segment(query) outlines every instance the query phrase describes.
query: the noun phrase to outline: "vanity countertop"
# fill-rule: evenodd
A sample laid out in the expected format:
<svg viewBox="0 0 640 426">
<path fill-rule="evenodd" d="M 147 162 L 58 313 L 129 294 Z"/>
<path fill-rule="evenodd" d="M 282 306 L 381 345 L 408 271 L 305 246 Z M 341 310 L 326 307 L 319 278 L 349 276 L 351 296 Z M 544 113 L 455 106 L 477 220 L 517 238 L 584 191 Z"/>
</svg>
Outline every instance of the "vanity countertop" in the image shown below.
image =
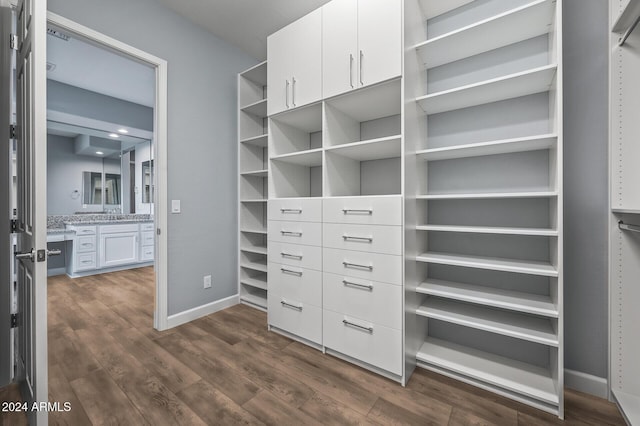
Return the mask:
<svg viewBox="0 0 640 426">
<path fill-rule="evenodd" d="M 119 223 L 139 223 L 152 222 L 154 219 L 152 215 L 146 214 L 81 214 L 79 215 L 56 215 L 48 216 L 48 221 L 47 232 L 51 234 L 54 233 L 62 233 L 66 232 L 65 225 L 93 225 Z"/>
</svg>

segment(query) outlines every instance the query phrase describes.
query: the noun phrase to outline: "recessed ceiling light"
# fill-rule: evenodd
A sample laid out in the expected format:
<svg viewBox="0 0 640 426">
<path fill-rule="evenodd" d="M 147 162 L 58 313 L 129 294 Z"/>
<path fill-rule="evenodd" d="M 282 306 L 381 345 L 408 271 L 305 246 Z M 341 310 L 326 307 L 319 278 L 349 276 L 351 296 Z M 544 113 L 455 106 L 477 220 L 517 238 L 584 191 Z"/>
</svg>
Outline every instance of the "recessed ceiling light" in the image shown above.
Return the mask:
<svg viewBox="0 0 640 426">
<path fill-rule="evenodd" d="M 109 133 L 109 137 L 114 138 L 119 138 L 119 135 L 115 133 L 111 133 L 110 135 Z"/>
<path fill-rule="evenodd" d="M 101 151 L 96 151 L 96 154 L 98 155 L 102 155 L 105 153 Z"/>
<path fill-rule="evenodd" d="M 122 128 L 118 130 L 119 133 L 123 134 L 127 134 L 130 132 L 126 129 Z"/>
</svg>

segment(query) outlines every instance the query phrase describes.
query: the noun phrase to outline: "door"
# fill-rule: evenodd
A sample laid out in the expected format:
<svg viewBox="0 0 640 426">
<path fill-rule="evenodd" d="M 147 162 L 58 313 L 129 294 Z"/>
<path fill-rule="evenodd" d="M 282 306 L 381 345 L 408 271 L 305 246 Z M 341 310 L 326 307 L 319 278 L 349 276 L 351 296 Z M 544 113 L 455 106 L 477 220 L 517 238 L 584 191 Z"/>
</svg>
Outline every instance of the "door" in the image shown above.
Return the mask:
<svg viewBox="0 0 640 426">
<path fill-rule="evenodd" d="M 46 0 L 19 0 L 17 8 L 17 22 L 19 46 L 16 71 L 17 81 L 17 133 L 18 200 L 17 271 L 18 308 L 18 375 L 23 399 L 32 407 L 34 403 L 41 404 L 48 402 L 47 359 L 47 261 L 46 223 L 47 217 L 46 196 L 47 152 L 46 129 L 46 21 L 47 7 Z M 30 424 L 46 425 L 48 416 L 46 410 L 30 410 L 28 413 Z"/>
<path fill-rule="evenodd" d="M 358 0 L 358 44 L 359 48 L 358 57 L 359 64 L 358 77 L 359 86 L 366 86 L 390 79 L 401 75 L 402 49 L 401 0 Z"/>
<path fill-rule="evenodd" d="M 293 61 L 291 88 L 291 104 L 293 108 L 303 106 L 318 101 L 322 99 L 322 9 L 319 8 L 290 25 L 290 37 L 291 47 L 290 54 Z"/>
<path fill-rule="evenodd" d="M 358 33 L 357 29 L 358 9 L 358 0 L 334 0 L 322 7 L 322 41 L 323 97 L 328 98 L 356 88 L 357 76 L 358 47 L 357 43 Z"/>
<path fill-rule="evenodd" d="M 268 49 L 268 64 L 267 85 L 269 93 L 267 102 L 268 108 L 268 115 L 276 114 L 290 108 L 291 72 L 291 55 L 287 44 L 290 40 L 288 26 L 270 36 L 267 38 Z"/>
<path fill-rule="evenodd" d="M 123 233 L 100 234 L 100 268 L 107 268 L 130 264 L 138 262 L 139 245 L 138 244 L 138 232 L 121 232 Z"/>
</svg>

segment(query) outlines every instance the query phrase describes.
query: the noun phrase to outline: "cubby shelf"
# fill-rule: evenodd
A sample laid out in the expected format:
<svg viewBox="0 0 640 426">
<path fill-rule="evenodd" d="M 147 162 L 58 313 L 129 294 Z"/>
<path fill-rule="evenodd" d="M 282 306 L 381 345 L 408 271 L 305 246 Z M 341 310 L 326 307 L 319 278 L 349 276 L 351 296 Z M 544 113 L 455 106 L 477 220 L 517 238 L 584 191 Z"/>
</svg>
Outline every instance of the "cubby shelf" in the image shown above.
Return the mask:
<svg viewBox="0 0 640 426">
<path fill-rule="evenodd" d="M 400 88 L 401 82 L 399 78 L 370 87 L 366 87 L 331 100 L 327 101 L 327 106 L 335 108 L 352 119 L 359 122 L 364 122 L 390 116 L 401 114 L 401 92 Z"/>
<path fill-rule="evenodd" d="M 417 314 L 428 318 L 442 321 L 532 342 L 552 347 L 558 347 L 559 341 L 550 319 L 516 313 L 509 311 L 483 307 L 471 304 L 436 298 L 428 298 L 426 302 L 416 310 Z"/>
<path fill-rule="evenodd" d="M 242 172 L 240 174 L 243 176 L 251 176 L 263 178 L 268 176 L 268 170 L 264 169 L 263 170 L 259 170 Z"/>
<path fill-rule="evenodd" d="M 457 61 L 466 58 L 548 33 L 554 16 L 555 2 L 551 0 L 538 0 L 528 4 L 473 24 L 420 43 L 415 47 L 426 67 L 431 68 Z"/>
<path fill-rule="evenodd" d="M 558 231 L 553 229 L 531 228 L 499 227 L 471 226 L 439 225 L 420 225 L 415 228 L 420 231 L 446 232 L 467 233 L 488 234 L 511 235 L 534 236 L 541 236 L 554 237 L 558 236 Z"/>
<path fill-rule="evenodd" d="M 632 0 L 628 1 L 626 6 L 622 12 L 617 18 L 612 28 L 612 32 L 617 33 L 624 31 L 632 26 L 635 20 L 640 14 L 640 1 Z"/>
<path fill-rule="evenodd" d="M 612 208 L 612 213 L 621 214 L 640 214 L 640 210 L 630 209 L 624 209 L 616 208 Z"/>
<path fill-rule="evenodd" d="M 264 135 L 260 135 L 247 138 L 240 140 L 240 143 L 244 144 L 253 145 L 258 147 L 265 148 L 268 146 L 268 135 L 266 134 L 262 134 Z"/>
<path fill-rule="evenodd" d="M 558 308 L 552 301 L 550 297 L 483 286 L 434 279 L 430 279 L 420 284 L 416 289 L 417 293 L 486 306 L 553 318 L 558 318 Z"/>
<path fill-rule="evenodd" d="M 469 85 L 419 97 L 416 100 L 426 114 L 435 114 L 519 97 L 549 91 L 554 81 L 558 66 L 554 64 Z"/>
<path fill-rule="evenodd" d="M 428 338 L 417 354 L 417 360 L 423 363 L 446 369 L 463 377 L 478 380 L 515 393 L 523 395 L 550 405 L 557 405 L 559 401 L 559 396 L 550 371 L 546 369 L 507 358 L 433 338 Z"/>
<path fill-rule="evenodd" d="M 262 272 L 267 272 L 267 268 L 268 269 L 266 264 L 259 263 L 257 262 L 244 261 L 239 265 L 243 268 Z"/>
<path fill-rule="evenodd" d="M 548 263 L 535 261 L 528 261 L 499 258 L 452 254 L 448 253 L 432 252 L 428 252 L 419 255 L 415 258 L 419 262 L 455 266 L 480 269 L 508 272 L 542 276 L 554 277 L 558 277 L 558 270 Z"/>
<path fill-rule="evenodd" d="M 241 284 L 249 286 L 263 290 L 267 290 L 267 282 L 265 281 L 254 278 L 243 278 L 240 280 Z"/>
<path fill-rule="evenodd" d="M 534 192 L 524 192 L 490 193 L 460 193 L 440 194 L 418 195 L 416 199 L 433 200 L 480 199 L 515 199 L 538 198 L 553 198 L 558 196 L 558 193 L 554 191 L 536 191 Z"/>
<path fill-rule="evenodd" d="M 241 251 L 245 252 L 258 254 L 263 255 L 267 255 L 267 248 L 265 247 L 253 247 L 243 246 L 242 248 L 241 246 Z"/>
<path fill-rule="evenodd" d="M 266 291 L 264 296 L 251 293 L 247 293 L 240 296 L 240 300 L 249 304 L 256 306 L 265 310 L 267 309 L 267 304 Z"/>
<path fill-rule="evenodd" d="M 241 73 L 240 76 L 252 82 L 258 86 L 263 87 L 267 85 L 267 75 L 266 71 L 268 62 L 264 61 Z"/>
<path fill-rule="evenodd" d="M 427 161 L 436 161 L 454 159 L 523 152 L 548 149 L 555 147 L 557 142 L 557 134 L 546 134 L 533 136 L 461 145 L 429 149 L 418 151 L 416 154 L 419 159 Z"/>
<path fill-rule="evenodd" d="M 267 99 L 263 99 L 245 106 L 241 108 L 241 111 L 248 113 L 260 118 L 265 118 L 267 115 Z"/>
<path fill-rule="evenodd" d="M 267 234 L 267 230 L 265 229 L 263 230 L 255 229 L 241 228 L 241 232 L 245 233 L 258 234 L 262 234 L 266 235 Z"/>
<path fill-rule="evenodd" d="M 241 203 L 267 203 L 268 200 L 264 199 L 240 199 Z"/>
<path fill-rule="evenodd" d="M 379 138 L 358 142 L 334 146 L 326 149 L 326 153 L 334 153 L 358 161 L 367 161 L 399 157 L 401 154 L 401 135 Z"/>
<path fill-rule="evenodd" d="M 423 11 L 424 17 L 427 20 L 432 18 L 446 13 L 470 3 L 476 0 L 450 0 L 438 2 L 434 2 L 433 0 L 419 0 L 420 5 L 420 9 Z"/>
<path fill-rule="evenodd" d="M 322 148 L 317 148 L 319 149 L 314 149 L 286 154 L 270 158 L 271 160 L 283 162 L 302 166 L 311 167 L 322 166 Z"/>
</svg>

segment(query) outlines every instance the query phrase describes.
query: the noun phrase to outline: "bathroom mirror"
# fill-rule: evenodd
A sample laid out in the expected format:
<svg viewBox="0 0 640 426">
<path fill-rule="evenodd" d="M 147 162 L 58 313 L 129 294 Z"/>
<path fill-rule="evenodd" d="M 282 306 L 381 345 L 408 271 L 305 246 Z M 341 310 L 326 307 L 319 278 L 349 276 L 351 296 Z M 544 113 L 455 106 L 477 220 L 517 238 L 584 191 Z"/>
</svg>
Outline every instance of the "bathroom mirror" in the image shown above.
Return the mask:
<svg viewBox="0 0 640 426">
<path fill-rule="evenodd" d="M 153 179 L 153 160 L 148 161 L 143 161 L 142 166 L 142 203 L 153 203 L 153 194 L 154 190 Z"/>
<path fill-rule="evenodd" d="M 83 192 L 82 203 L 86 205 L 102 205 L 102 173 L 86 171 L 82 173 L 83 188 Z"/>
</svg>

